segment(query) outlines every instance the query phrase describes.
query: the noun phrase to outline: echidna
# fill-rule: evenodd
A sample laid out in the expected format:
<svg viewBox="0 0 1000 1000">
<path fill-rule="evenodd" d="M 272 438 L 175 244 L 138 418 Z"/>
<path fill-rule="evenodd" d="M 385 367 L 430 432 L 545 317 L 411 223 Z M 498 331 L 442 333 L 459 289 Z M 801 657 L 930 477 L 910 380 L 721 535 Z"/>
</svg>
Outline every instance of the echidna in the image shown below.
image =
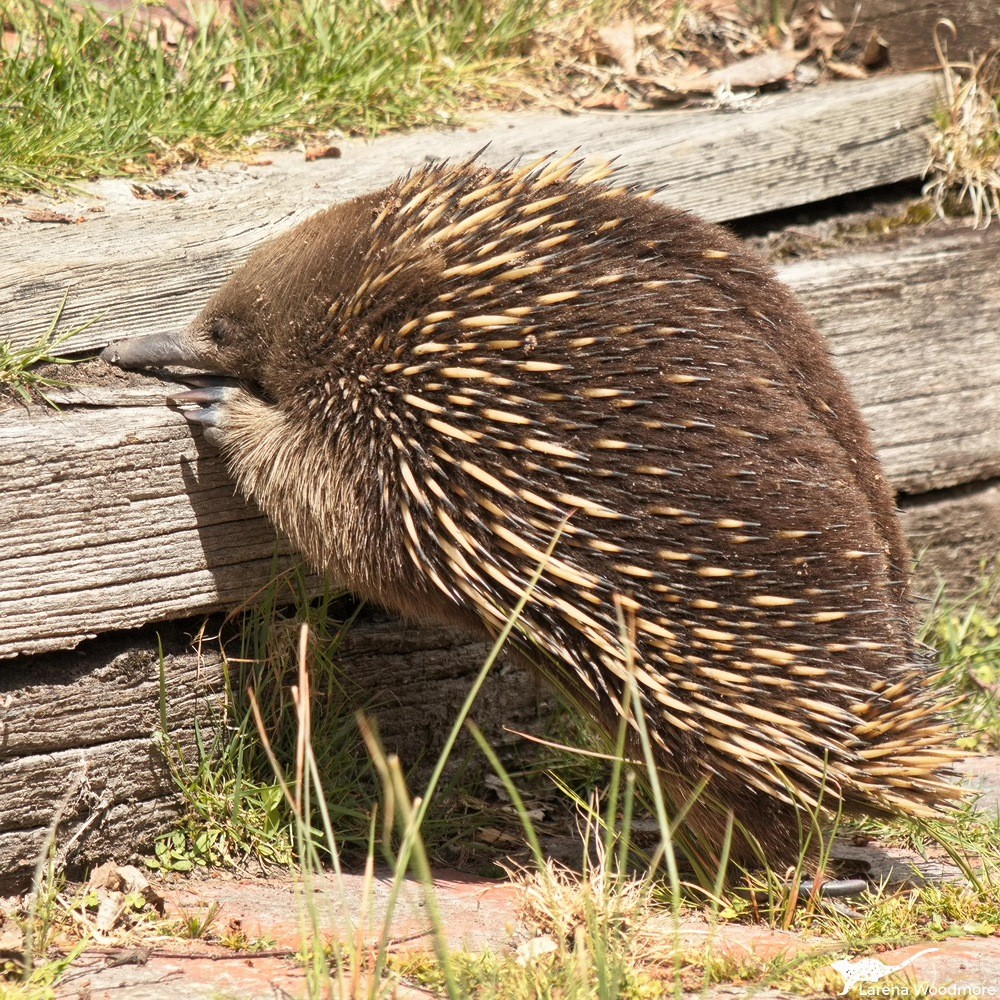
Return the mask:
<svg viewBox="0 0 1000 1000">
<path fill-rule="evenodd" d="M 314 565 L 361 596 L 407 615 L 496 634 L 542 567 L 513 639 L 516 650 L 614 732 L 628 676 L 635 677 L 668 797 L 677 809 L 705 784 L 686 821 L 703 845 L 721 845 L 729 812 L 736 818 L 735 860 L 786 862 L 799 851 L 799 810 L 817 807 L 925 815 L 956 794 L 940 772 L 955 755 L 936 712 L 915 642 L 907 580 L 908 552 L 863 419 L 811 321 L 761 258 L 722 229 L 628 189 L 606 185 L 607 167 L 587 171 L 565 158 L 516 169 L 489 169 L 476 163 L 425 166 L 386 188 L 323 211 L 255 252 L 182 335 L 145 337 L 109 346 L 103 357 L 126 367 L 178 364 L 237 378 L 179 397 L 204 407 L 187 413 L 223 451 L 236 480 Z"/>
</svg>

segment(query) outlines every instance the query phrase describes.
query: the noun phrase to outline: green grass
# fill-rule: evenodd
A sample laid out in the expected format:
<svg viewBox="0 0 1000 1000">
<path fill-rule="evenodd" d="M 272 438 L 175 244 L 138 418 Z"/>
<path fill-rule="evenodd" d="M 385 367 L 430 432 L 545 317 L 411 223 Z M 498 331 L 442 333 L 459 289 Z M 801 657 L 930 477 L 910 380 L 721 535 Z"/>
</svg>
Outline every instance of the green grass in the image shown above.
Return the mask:
<svg viewBox="0 0 1000 1000">
<path fill-rule="evenodd" d="M 247 149 L 248 137 L 259 146 L 333 130 L 365 134 L 451 118 L 462 97 L 496 91 L 521 57 L 542 14 L 543 0 L 408 0 L 391 12 L 374 0 L 294 0 L 288 3 L 264 3 L 252 16 L 237 6 L 233 17 L 213 20 L 207 4 L 194 31 L 168 46 L 138 15 L 110 18 L 60 0 L 46 5 L 16 0 L 3 6 L 7 27 L 16 33 L 20 46 L 0 57 L 0 189 L 60 187 L 80 179 L 130 173 L 148 175 L 175 164 Z"/>
<path fill-rule="evenodd" d="M 984 564 L 980 581 L 970 593 L 956 599 L 941 591 L 936 596 L 922 630 L 921 639 L 936 650 L 941 672 L 941 683 L 963 699 L 951 711 L 963 733 L 960 744 L 972 751 L 997 751 L 1000 747 L 1000 559 L 992 565 Z"/>
<path fill-rule="evenodd" d="M 39 365 L 71 365 L 85 359 L 61 357 L 57 349 L 92 324 L 93 320 L 68 332 L 57 333 L 66 300 L 65 295 L 48 329 L 34 344 L 17 348 L 8 340 L 0 341 L 0 407 L 8 400 L 18 400 L 28 405 L 37 398 L 50 405 L 54 405 L 44 390 L 50 389 L 67 388 L 69 383 L 55 378 L 48 372 L 39 371 Z"/>
<path fill-rule="evenodd" d="M 164 746 L 174 779 L 187 807 L 179 827 L 159 839 L 148 867 L 165 871 L 189 871 L 195 868 L 257 866 L 287 868 L 295 858 L 293 815 L 271 763 L 272 756 L 282 770 L 295 774 L 298 720 L 292 690 L 298 678 L 298 634 L 303 625 L 309 627 L 309 654 L 314 700 L 311 723 L 315 741 L 317 768 L 327 793 L 324 805 L 335 823 L 341 848 L 362 855 L 367 847 L 370 812 L 377 802 L 377 785 L 355 722 L 355 711 L 364 705 L 359 693 L 348 688 L 335 662 L 337 647 L 349 623 L 343 622 L 333 607 L 338 595 L 331 593 L 311 601 L 306 577 L 293 571 L 266 589 L 254 605 L 236 613 L 222 631 L 227 683 L 222 711 L 197 721 L 195 759 L 188 759 L 180 748 L 167 741 Z M 256 703 L 269 745 L 263 744 L 253 710 Z M 165 678 L 161 678 L 161 699 L 165 697 Z"/>
</svg>

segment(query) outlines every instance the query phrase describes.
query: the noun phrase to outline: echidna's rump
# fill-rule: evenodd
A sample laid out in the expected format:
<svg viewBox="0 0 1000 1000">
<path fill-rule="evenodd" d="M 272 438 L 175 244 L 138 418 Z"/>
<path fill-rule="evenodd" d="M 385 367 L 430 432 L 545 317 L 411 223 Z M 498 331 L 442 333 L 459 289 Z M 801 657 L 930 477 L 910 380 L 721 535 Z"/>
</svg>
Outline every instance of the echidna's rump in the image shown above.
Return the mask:
<svg viewBox="0 0 1000 1000">
<path fill-rule="evenodd" d="M 947 730 L 936 717 L 914 642 L 906 580 L 908 555 L 868 432 L 812 323 L 760 258 L 720 228 L 603 182 L 605 171 L 583 174 L 563 159 L 512 171 L 471 165 L 427 167 L 381 191 L 323 212 L 259 250 L 215 296 L 185 336 L 145 338 L 110 347 L 105 356 L 126 365 L 181 363 L 239 378 L 241 387 L 204 389 L 188 395 L 241 485 L 314 564 L 361 595 L 407 614 L 496 632 L 544 563 L 521 619 L 517 649 L 613 729 L 629 672 L 634 671 L 670 798 L 678 806 L 704 778 L 708 787 L 688 817 L 708 853 L 720 846 L 729 809 L 740 827 L 734 856 L 751 862 L 755 837 L 775 864 L 798 853 L 798 810 L 817 805 L 922 814 L 955 794 L 938 773 L 953 756 Z"/>
</svg>

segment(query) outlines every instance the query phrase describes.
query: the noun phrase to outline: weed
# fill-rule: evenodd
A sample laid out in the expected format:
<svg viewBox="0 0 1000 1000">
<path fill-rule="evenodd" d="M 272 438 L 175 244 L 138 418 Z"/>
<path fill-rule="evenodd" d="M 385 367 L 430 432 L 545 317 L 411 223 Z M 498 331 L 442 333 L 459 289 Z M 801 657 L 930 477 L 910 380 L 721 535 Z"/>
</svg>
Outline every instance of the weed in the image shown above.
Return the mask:
<svg viewBox="0 0 1000 1000">
<path fill-rule="evenodd" d="M 924 190 L 942 216 L 949 210 L 970 212 L 975 226 L 987 226 L 994 217 L 1000 216 L 1000 67 L 995 56 L 987 56 L 974 63 L 956 63 L 948 59 L 940 37 L 942 29 L 955 32 L 954 24 L 943 19 L 938 23 L 935 40 L 944 83 L 944 102 L 937 115 L 938 128 L 931 141 L 932 151 L 928 171 L 930 178 Z"/>
<path fill-rule="evenodd" d="M 1000 747 L 1000 612 L 1000 560 L 992 566 L 983 563 L 979 584 L 963 597 L 956 599 L 949 597 L 943 587 L 939 588 L 926 617 L 920 639 L 935 649 L 940 667 L 939 684 L 943 689 L 952 691 L 959 699 L 950 711 L 963 733 L 959 743 L 971 751 L 989 751 Z"/>
<path fill-rule="evenodd" d="M 175 932 L 177 937 L 192 940 L 203 940 L 213 935 L 212 929 L 221 911 L 221 906 L 217 901 L 213 901 L 203 912 L 189 912 L 182 909 L 180 918 L 177 920 Z"/>
<path fill-rule="evenodd" d="M 63 357 L 55 353 L 59 347 L 89 327 L 94 320 L 61 334 L 56 334 L 68 296 L 68 292 L 63 298 L 49 327 L 35 344 L 18 348 L 14 347 L 11 341 L 0 341 L 0 408 L 5 398 L 18 398 L 26 404 L 31 403 L 36 395 L 48 404 L 56 406 L 45 393 L 46 389 L 66 388 L 68 383 L 54 378 L 49 374 L 38 371 L 38 366 L 45 364 L 62 366 L 75 364 L 84 359 Z"/>
<path fill-rule="evenodd" d="M 346 688 L 333 660 L 344 627 L 332 607 L 334 593 L 312 601 L 309 582 L 301 571 L 292 571 L 264 590 L 256 603 L 234 613 L 236 639 L 222 640 L 227 686 L 222 708 L 210 718 L 195 721 L 196 752 L 190 761 L 179 747 L 167 741 L 164 747 L 173 778 L 187 806 L 179 827 L 158 839 L 149 867 L 165 871 L 189 871 L 196 867 L 287 866 L 294 862 L 292 815 L 259 739 L 247 693 L 253 691 L 283 768 L 295 757 L 295 710 L 289 690 L 295 675 L 297 651 L 293 638 L 302 622 L 311 623 L 310 654 L 318 687 L 313 720 L 317 736 L 318 764 L 331 792 L 326 807 L 332 814 L 344 844 L 367 845 L 368 813 L 356 803 L 370 800 L 374 794 L 359 794 L 371 769 L 362 756 L 353 713 L 359 702 Z M 165 680 L 161 664 L 161 704 L 165 695 Z"/>
</svg>

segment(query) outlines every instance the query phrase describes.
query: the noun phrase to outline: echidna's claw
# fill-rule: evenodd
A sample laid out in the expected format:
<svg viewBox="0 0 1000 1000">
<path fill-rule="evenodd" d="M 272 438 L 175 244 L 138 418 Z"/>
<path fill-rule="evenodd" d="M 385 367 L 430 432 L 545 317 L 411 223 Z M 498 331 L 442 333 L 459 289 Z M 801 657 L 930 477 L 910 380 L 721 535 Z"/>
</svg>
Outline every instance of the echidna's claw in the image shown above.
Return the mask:
<svg viewBox="0 0 1000 1000">
<path fill-rule="evenodd" d="M 196 404 L 196 407 L 183 408 L 181 412 L 187 422 L 202 429 L 205 440 L 219 448 L 223 442 L 222 428 L 225 420 L 224 406 L 239 390 L 235 380 L 211 376 L 193 376 L 184 379 L 188 384 L 197 383 L 198 388 L 172 394 L 167 397 L 167 402 L 175 405 Z"/>
<path fill-rule="evenodd" d="M 224 403 L 232 393 L 234 387 L 223 385 L 206 385 L 202 388 L 198 388 L 188 391 L 167 395 L 167 402 L 177 404 L 193 403 L 205 407 L 210 407 L 218 403 Z"/>
</svg>

